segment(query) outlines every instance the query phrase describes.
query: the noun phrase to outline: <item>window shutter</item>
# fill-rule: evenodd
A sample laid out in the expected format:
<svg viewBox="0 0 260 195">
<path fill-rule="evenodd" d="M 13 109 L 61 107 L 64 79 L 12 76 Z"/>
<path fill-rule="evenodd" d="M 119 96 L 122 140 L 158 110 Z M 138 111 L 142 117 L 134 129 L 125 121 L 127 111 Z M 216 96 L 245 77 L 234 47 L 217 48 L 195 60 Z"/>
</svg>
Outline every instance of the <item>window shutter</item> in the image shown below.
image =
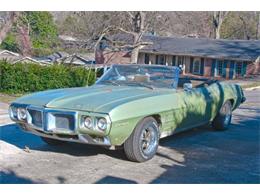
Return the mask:
<svg viewBox="0 0 260 195">
<path fill-rule="evenodd" d="M 243 77 L 246 73 L 247 66 L 247 62 L 243 62 L 242 69 L 242 75 Z"/>
<path fill-rule="evenodd" d="M 204 75 L 204 58 L 201 58 L 200 74 L 203 75 Z"/>
<path fill-rule="evenodd" d="M 224 60 L 223 68 L 223 72 L 222 77 L 225 78 L 226 78 L 226 72 L 228 61 L 226 60 Z"/>
<path fill-rule="evenodd" d="M 159 64 L 159 57 L 160 56 L 156 55 L 156 60 L 155 64 Z"/>
<path fill-rule="evenodd" d="M 193 73 L 193 64 L 194 58 L 192 56 L 190 59 L 190 73 Z"/>
<path fill-rule="evenodd" d="M 229 77 L 231 80 L 233 78 L 234 72 L 234 66 L 235 62 L 233 61 L 231 61 L 230 64 Z"/>
<path fill-rule="evenodd" d="M 213 76 L 214 78 L 215 74 L 216 60 L 217 59 L 213 59 L 212 61 L 211 72 L 211 76 Z"/>
<path fill-rule="evenodd" d="M 172 56 L 172 66 L 176 66 L 176 56 Z"/>
</svg>

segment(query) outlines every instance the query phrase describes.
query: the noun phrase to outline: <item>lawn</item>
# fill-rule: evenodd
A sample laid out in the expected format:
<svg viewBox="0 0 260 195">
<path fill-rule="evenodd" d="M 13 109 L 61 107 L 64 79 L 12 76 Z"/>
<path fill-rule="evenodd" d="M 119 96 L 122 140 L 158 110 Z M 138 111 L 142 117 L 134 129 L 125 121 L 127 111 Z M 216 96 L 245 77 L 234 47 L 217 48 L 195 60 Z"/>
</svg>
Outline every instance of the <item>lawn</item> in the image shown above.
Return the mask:
<svg viewBox="0 0 260 195">
<path fill-rule="evenodd" d="M 17 95 L 13 95 L 2 93 L 0 93 L 0 102 L 8 103 L 8 104 L 17 98 L 23 95 L 21 94 Z"/>
</svg>

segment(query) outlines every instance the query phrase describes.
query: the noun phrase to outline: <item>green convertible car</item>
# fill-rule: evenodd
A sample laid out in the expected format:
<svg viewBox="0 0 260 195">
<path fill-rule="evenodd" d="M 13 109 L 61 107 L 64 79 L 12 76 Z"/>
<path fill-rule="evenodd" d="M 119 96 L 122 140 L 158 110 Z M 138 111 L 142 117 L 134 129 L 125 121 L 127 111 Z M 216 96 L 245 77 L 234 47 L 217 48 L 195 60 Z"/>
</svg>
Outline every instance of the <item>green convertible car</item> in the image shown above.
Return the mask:
<svg viewBox="0 0 260 195">
<path fill-rule="evenodd" d="M 178 132 L 193 128 L 210 122 L 215 130 L 223 130 L 227 129 L 231 121 L 232 111 L 245 101 L 244 94 L 240 86 L 235 84 L 229 84 L 213 80 L 193 78 L 179 74 L 179 68 L 170 66 L 150 65 L 113 65 L 95 84 L 89 87 L 71 88 L 44 91 L 35 93 L 19 98 L 12 103 L 9 110 L 10 118 L 21 126 L 24 130 L 40 136 L 43 140 L 49 144 L 57 144 L 67 141 L 99 145 L 112 149 L 123 148 L 128 159 L 133 161 L 142 162 L 149 160 L 156 154 L 160 138 L 168 136 Z"/>
</svg>

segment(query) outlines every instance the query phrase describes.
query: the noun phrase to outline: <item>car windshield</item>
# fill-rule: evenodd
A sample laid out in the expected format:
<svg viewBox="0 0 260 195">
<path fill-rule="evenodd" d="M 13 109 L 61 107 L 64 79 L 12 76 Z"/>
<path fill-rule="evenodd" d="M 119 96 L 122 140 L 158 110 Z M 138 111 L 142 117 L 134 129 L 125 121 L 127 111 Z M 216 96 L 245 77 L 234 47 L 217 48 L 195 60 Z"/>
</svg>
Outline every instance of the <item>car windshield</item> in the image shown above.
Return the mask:
<svg viewBox="0 0 260 195">
<path fill-rule="evenodd" d="M 153 65 L 113 65 L 95 84 L 104 84 L 122 86 L 120 85 L 134 86 L 138 86 L 145 87 L 153 89 L 154 88 L 177 88 L 178 81 L 179 75 L 179 68 L 171 66 Z"/>
</svg>

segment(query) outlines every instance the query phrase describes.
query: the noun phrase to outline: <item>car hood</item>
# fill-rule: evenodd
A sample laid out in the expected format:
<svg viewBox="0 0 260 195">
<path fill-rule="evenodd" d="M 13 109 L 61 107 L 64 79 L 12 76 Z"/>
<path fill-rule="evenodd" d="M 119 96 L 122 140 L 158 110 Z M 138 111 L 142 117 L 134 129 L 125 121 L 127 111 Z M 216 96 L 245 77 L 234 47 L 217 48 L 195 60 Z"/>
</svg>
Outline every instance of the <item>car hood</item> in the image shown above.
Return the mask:
<svg viewBox="0 0 260 195">
<path fill-rule="evenodd" d="M 15 102 L 16 103 L 28 104 L 36 106 L 44 106 L 50 108 L 68 109 L 73 110 L 77 110 L 97 112 L 107 113 L 113 108 L 120 104 L 127 102 L 136 100 L 142 98 L 158 95 L 165 93 L 170 90 L 160 90 L 156 89 L 152 90 L 147 88 L 141 87 L 117 86 L 98 85 L 94 85 L 90 87 L 70 88 L 61 89 L 44 91 L 35 93 L 18 98 Z"/>
</svg>

